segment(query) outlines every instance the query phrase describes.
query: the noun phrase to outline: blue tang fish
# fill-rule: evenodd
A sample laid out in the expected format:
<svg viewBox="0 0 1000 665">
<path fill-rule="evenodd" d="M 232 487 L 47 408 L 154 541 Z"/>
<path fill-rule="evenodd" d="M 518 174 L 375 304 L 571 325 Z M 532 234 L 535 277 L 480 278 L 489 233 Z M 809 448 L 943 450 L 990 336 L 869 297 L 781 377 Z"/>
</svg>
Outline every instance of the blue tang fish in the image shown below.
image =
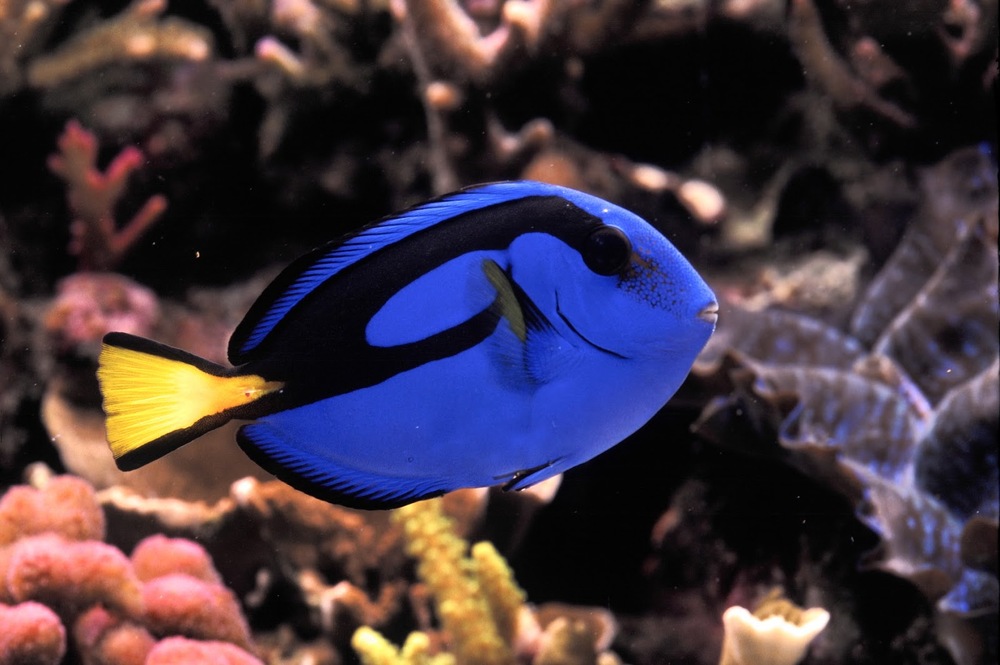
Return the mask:
<svg viewBox="0 0 1000 665">
<path fill-rule="evenodd" d="M 105 336 L 98 369 L 110 447 L 120 469 L 136 469 L 232 419 L 245 420 L 236 438 L 247 456 L 288 484 L 328 501 L 361 508 L 392 508 L 460 488 L 503 484 L 505 489 L 522 489 L 588 460 L 623 440 L 650 419 L 676 391 L 714 329 L 718 308 L 712 291 L 670 242 L 641 218 L 599 198 L 562 187 L 521 180 L 471 187 L 404 211 L 314 250 L 291 264 L 264 291 L 229 340 L 230 369 L 153 341 L 117 332 Z"/>
</svg>

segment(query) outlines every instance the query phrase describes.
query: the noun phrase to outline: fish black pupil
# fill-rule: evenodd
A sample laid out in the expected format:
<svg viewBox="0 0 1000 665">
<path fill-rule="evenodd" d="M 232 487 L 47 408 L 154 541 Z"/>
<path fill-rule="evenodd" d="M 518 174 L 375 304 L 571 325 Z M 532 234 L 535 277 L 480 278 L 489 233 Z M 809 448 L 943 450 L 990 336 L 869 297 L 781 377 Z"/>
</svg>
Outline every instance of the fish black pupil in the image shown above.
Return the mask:
<svg viewBox="0 0 1000 665">
<path fill-rule="evenodd" d="M 597 274 L 609 276 L 621 273 L 628 264 L 632 253 L 631 243 L 623 231 L 617 227 L 605 225 L 598 228 L 587 237 L 583 251 L 583 258 L 588 268 Z"/>
</svg>

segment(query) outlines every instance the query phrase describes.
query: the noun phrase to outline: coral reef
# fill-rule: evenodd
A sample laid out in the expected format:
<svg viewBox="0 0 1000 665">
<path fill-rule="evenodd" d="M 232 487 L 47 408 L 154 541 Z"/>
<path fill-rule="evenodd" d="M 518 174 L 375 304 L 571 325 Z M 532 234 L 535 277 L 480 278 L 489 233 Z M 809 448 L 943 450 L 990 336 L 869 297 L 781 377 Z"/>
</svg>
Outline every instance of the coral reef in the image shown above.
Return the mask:
<svg viewBox="0 0 1000 665">
<path fill-rule="evenodd" d="M 169 3 L 162 0 L 0 0 L 0 492 L 0 569 L 18 571 L 0 583 L 0 624 L 38 627 L 37 642 L 0 630 L 0 661 L 119 663 L 198 661 L 341 664 L 362 653 L 381 662 L 449 662 L 466 658 L 433 584 L 413 572 L 402 521 L 321 504 L 270 480 L 221 431 L 132 474 L 120 473 L 108 452 L 93 370 L 100 339 L 109 330 L 129 330 L 225 363 L 228 336 L 277 268 L 313 246 L 418 200 L 474 182 L 525 177 L 578 187 L 617 202 L 654 222 L 705 275 L 724 303 L 718 332 L 679 396 L 634 438 L 560 480 L 517 494 L 458 492 L 443 504 L 461 540 L 448 540 L 444 518 L 424 517 L 437 554 L 470 583 L 455 602 L 490 624 L 508 659 L 541 663 L 610 661 L 717 664 L 727 607 L 751 607 L 775 585 L 802 606 L 827 608 L 831 621 L 804 658 L 807 665 L 905 663 L 975 665 L 996 661 L 997 484 L 997 2 L 993 0 L 641 0 L 254 0 Z M 528 598 L 485 589 L 515 589 L 497 552 L 510 561 Z M 37 462 L 84 479 L 40 472 Z"/>
<path fill-rule="evenodd" d="M 256 649 L 238 601 L 222 582 L 207 553 L 194 542 L 155 536 L 137 544 L 131 560 L 121 550 L 102 541 L 105 534 L 104 515 L 94 491 L 86 482 L 71 476 L 48 477 L 43 473 L 35 475 L 42 488 L 20 486 L 9 489 L 0 500 L 0 524 L 4 525 L 0 545 L 0 615 L 4 627 L 0 641 L 0 663 L 58 663 L 69 650 L 84 662 L 103 663 L 178 662 L 188 658 L 206 662 L 260 663 L 251 653 Z M 74 635 L 68 650 L 67 635 Z"/>
<path fill-rule="evenodd" d="M 431 499 L 394 510 L 394 519 L 402 524 L 408 553 L 417 560 L 417 575 L 429 589 L 440 624 L 440 634 L 426 625 L 425 631 L 410 632 L 401 648 L 397 648 L 368 626 L 359 627 L 352 637 L 352 645 L 366 665 L 474 663 L 495 663 L 500 665 L 528 661 L 538 665 L 577 665 L 619 662 L 606 648 L 611 639 L 577 616 L 573 609 L 549 607 L 543 624 L 543 613 L 525 605 L 526 593 L 519 588 L 507 563 L 490 542 L 482 541 L 471 546 L 456 534 L 454 521 L 443 512 L 441 499 Z"/>
<path fill-rule="evenodd" d="M 869 563 L 913 581 L 944 612 L 971 618 L 997 613 L 998 588 L 995 564 L 969 554 L 996 540 L 1000 503 L 996 448 L 1000 372 L 998 339 L 996 197 L 989 161 L 980 153 L 966 152 L 952 156 L 926 177 L 931 182 L 944 178 L 966 184 L 970 161 L 987 192 L 960 187 L 950 188 L 957 200 L 943 215 L 933 189 L 928 187 L 926 215 L 911 229 L 853 311 L 850 335 L 817 319 L 781 310 L 751 311 L 734 306 L 695 371 L 707 377 L 727 376 L 733 385 L 731 394 L 709 405 L 696 427 L 702 434 L 716 441 L 738 412 L 765 441 L 772 435 L 792 454 L 788 460 L 861 502 L 861 516 L 885 541 L 882 556 Z"/>
<path fill-rule="evenodd" d="M 0 639 L 0 663 L 11 665 L 57 664 L 61 662 L 66 650 L 66 635 L 65 630 L 58 617 L 51 609 L 37 602 L 28 601 L 11 606 L 0 603 L 0 625 L 4 626 Z"/>
</svg>

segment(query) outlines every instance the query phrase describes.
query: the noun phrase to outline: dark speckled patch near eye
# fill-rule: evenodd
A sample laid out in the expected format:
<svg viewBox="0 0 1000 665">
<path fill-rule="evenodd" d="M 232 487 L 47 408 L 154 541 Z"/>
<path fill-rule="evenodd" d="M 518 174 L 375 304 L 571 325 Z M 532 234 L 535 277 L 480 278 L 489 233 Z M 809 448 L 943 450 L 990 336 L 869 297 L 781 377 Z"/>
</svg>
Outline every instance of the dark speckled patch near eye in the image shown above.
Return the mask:
<svg viewBox="0 0 1000 665">
<path fill-rule="evenodd" d="M 668 309 L 676 306 L 678 301 L 676 286 L 668 274 L 662 270 L 657 261 L 639 251 L 635 251 L 629 264 L 625 271 L 619 276 L 617 285 L 619 289 L 653 308 Z"/>
</svg>

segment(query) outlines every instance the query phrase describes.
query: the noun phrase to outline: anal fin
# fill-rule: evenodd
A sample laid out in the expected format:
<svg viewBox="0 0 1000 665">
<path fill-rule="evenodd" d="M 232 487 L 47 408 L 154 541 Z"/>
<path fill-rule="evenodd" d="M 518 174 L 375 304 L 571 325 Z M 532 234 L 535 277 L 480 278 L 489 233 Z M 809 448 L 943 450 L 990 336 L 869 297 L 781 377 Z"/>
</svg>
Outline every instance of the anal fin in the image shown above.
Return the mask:
<svg viewBox="0 0 1000 665">
<path fill-rule="evenodd" d="M 242 426 L 237 437 L 240 446 L 253 461 L 284 482 L 319 499 L 348 507 L 372 510 L 393 508 L 440 495 L 457 488 L 448 486 L 442 479 L 412 478 L 383 475 L 345 466 L 303 450 L 285 437 L 283 431 L 264 422 L 258 422 Z"/>
<path fill-rule="evenodd" d="M 558 458 L 528 469 L 519 470 L 508 476 L 509 480 L 501 487 L 505 491 L 515 491 L 524 489 L 544 480 L 560 472 L 560 470 L 555 466 L 565 458 Z"/>
</svg>

